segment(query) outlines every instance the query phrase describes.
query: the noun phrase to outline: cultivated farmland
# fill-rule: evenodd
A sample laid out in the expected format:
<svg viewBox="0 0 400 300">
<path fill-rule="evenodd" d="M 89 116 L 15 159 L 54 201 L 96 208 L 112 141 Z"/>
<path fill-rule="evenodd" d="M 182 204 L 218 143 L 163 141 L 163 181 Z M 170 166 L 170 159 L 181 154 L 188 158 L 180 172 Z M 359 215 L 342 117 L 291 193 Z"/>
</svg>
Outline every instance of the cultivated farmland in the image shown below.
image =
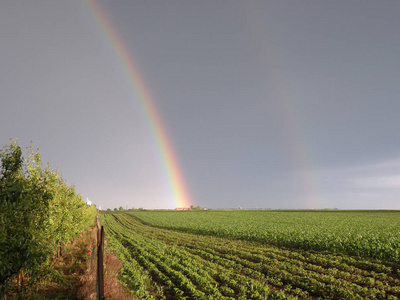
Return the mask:
<svg viewBox="0 0 400 300">
<path fill-rule="evenodd" d="M 123 263 L 121 279 L 131 292 L 142 299 L 286 299 L 400 299 L 400 287 L 399 253 L 400 249 L 400 212 L 392 211 L 301 211 L 234 210 L 230 211 L 144 211 L 120 213 L 105 213 L 100 216 L 110 241 L 108 245 L 116 251 Z"/>
</svg>

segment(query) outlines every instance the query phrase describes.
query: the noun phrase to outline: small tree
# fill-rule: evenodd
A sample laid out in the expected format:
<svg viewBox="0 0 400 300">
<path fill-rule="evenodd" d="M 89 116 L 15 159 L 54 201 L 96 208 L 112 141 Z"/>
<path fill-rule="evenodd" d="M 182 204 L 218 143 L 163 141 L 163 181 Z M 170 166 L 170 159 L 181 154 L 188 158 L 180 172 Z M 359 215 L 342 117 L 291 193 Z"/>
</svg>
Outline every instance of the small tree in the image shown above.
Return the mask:
<svg viewBox="0 0 400 300">
<path fill-rule="evenodd" d="M 60 175 L 49 167 L 42 168 L 40 155 L 37 148 L 35 152 L 32 147 L 28 148 L 26 159 L 22 158 L 22 152 L 15 139 L 10 144 L 5 146 L 0 152 L 1 165 L 0 180 L 0 294 L 13 291 L 12 279 L 15 275 L 23 273 L 27 279 L 17 288 L 19 295 L 23 298 L 25 287 L 33 288 L 45 278 L 49 278 L 54 272 L 52 266 L 54 255 L 61 242 L 66 243 L 94 222 L 96 211 L 95 207 L 86 206 L 81 196 L 75 193 L 75 187 L 67 184 Z"/>
<path fill-rule="evenodd" d="M 49 252 L 49 248 L 46 244 L 43 238 L 47 227 L 47 218 L 49 211 L 49 204 L 51 199 L 51 195 L 47 188 L 40 171 L 35 165 L 28 166 L 27 170 L 24 170 L 23 158 L 21 148 L 17 145 L 17 141 L 13 140 L 10 145 L 3 148 L 0 154 L 2 165 L 2 169 L 0 177 L 0 255 L 2 262 L 0 270 L 0 286 L 5 289 L 11 277 L 19 273 L 24 269 L 25 274 L 29 276 L 31 286 L 39 279 L 41 274 L 48 271 L 46 262 Z M 40 162 L 40 157 L 31 152 L 31 160 Z"/>
</svg>

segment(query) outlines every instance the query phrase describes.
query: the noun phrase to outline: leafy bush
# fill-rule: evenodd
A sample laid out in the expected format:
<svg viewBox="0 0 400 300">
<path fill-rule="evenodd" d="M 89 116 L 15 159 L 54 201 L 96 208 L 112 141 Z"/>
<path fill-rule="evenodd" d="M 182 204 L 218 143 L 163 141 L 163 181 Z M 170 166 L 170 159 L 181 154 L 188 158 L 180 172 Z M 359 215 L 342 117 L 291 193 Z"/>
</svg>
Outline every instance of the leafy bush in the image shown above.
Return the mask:
<svg viewBox="0 0 400 300">
<path fill-rule="evenodd" d="M 95 207 L 86 206 L 80 195 L 76 194 L 74 186 L 68 186 L 64 179 L 48 165 L 43 169 L 38 148 L 35 152 L 32 147 L 28 148 L 26 159 L 22 158 L 22 151 L 16 140 L 12 140 L 10 144 L 5 146 L 0 152 L 1 165 L 0 182 L 0 294 L 15 290 L 18 286 L 18 292 L 23 293 L 25 288 L 31 288 L 52 275 L 52 263 L 55 252 L 61 243 L 66 244 L 77 234 L 93 224 L 96 213 Z M 24 274 L 24 282 L 15 283 L 15 276 Z"/>
</svg>

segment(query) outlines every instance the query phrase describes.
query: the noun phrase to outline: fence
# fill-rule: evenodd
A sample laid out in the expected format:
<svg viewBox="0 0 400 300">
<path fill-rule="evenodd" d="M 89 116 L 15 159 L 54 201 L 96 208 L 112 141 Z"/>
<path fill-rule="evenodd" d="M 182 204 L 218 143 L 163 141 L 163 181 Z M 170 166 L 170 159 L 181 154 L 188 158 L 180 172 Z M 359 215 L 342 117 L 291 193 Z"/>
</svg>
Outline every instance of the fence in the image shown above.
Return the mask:
<svg viewBox="0 0 400 300">
<path fill-rule="evenodd" d="M 97 282 L 96 286 L 97 294 L 97 299 L 102 300 L 106 299 L 104 295 L 104 267 L 103 263 L 104 253 L 104 229 L 102 225 L 101 224 L 99 216 L 97 216 L 97 278 L 96 282 Z"/>
</svg>

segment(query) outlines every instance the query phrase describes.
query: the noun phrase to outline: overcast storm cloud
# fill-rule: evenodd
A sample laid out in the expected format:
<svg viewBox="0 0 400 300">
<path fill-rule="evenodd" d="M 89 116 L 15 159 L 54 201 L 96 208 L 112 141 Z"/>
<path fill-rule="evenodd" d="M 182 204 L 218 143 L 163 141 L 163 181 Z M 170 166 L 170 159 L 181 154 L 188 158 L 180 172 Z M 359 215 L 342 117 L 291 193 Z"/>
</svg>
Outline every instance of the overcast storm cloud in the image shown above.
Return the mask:
<svg viewBox="0 0 400 300">
<path fill-rule="evenodd" d="M 1 78 L 0 140 L 4 146 L 11 138 L 17 138 L 24 148 L 31 141 L 39 148 L 44 161 L 59 169 L 67 181 L 76 185 L 77 191 L 103 209 L 116 207 L 173 208 L 179 204 L 179 191 L 187 190 L 189 204 L 213 208 L 315 208 L 400 209 L 398 197 L 400 190 L 400 103 L 399 99 L 400 51 L 400 1 L 394 1 L 160 1 L 4 1 L 0 6 L 0 42 Z M 145 107 L 151 102 L 155 107 Z"/>
</svg>

